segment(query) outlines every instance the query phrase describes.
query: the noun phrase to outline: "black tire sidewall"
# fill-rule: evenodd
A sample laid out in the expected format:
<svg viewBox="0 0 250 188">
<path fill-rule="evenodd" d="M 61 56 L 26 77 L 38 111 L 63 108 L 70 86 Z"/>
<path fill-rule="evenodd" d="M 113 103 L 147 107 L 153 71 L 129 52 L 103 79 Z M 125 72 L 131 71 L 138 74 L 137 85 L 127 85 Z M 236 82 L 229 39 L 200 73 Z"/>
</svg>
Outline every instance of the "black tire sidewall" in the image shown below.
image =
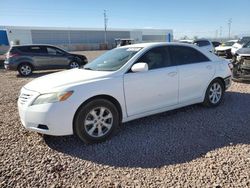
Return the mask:
<svg viewBox="0 0 250 188">
<path fill-rule="evenodd" d="M 30 76 L 33 72 L 33 67 L 28 63 L 21 63 L 18 67 L 17 69 L 20 75 L 24 77 Z M 26 75 L 23 75 L 21 71 L 21 67 L 25 65 L 28 66 L 29 66 L 31 70 L 30 74 Z"/>
<path fill-rule="evenodd" d="M 224 85 L 220 79 L 216 79 L 212 81 L 209 85 L 206 91 L 205 99 L 203 103 L 205 106 L 210 107 L 215 107 L 219 105 L 220 105 L 220 104 L 222 101 L 224 97 L 225 89 Z M 219 83 L 222 89 L 222 92 L 220 100 L 215 104 L 210 101 L 209 96 L 210 89 L 211 87 L 214 83 Z"/>
<path fill-rule="evenodd" d="M 102 142 L 108 139 L 117 128 L 119 124 L 120 120 L 119 119 L 119 114 L 114 104 L 107 100 L 103 99 L 97 99 L 90 102 L 85 105 L 81 106 L 79 110 L 77 112 L 75 117 L 73 126 L 74 132 L 74 134 L 76 134 L 80 140 L 84 141 L 86 144 L 97 143 Z M 109 109 L 113 116 L 113 123 L 111 128 L 108 133 L 103 136 L 98 138 L 94 137 L 91 137 L 86 131 L 83 123 L 88 113 L 93 109 L 102 106 Z"/>
</svg>

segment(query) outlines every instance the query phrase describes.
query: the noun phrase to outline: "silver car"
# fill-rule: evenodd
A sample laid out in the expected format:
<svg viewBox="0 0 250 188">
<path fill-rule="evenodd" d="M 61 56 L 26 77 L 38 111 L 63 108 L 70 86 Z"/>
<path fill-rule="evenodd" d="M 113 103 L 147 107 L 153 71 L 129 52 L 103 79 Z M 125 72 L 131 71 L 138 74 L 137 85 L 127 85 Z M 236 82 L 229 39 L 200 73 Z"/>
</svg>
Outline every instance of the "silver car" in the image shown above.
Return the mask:
<svg viewBox="0 0 250 188">
<path fill-rule="evenodd" d="M 46 70 L 50 69 L 73 68 L 77 68 L 87 63 L 87 58 L 83 55 L 73 54 L 65 51 L 57 47 L 49 45 L 20 45 L 18 46 L 12 46 L 6 55 L 6 58 L 4 63 L 5 69 L 10 70 L 17 70 L 21 76 L 27 76 L 31 75 L 34 70 Z"/>
</svg>

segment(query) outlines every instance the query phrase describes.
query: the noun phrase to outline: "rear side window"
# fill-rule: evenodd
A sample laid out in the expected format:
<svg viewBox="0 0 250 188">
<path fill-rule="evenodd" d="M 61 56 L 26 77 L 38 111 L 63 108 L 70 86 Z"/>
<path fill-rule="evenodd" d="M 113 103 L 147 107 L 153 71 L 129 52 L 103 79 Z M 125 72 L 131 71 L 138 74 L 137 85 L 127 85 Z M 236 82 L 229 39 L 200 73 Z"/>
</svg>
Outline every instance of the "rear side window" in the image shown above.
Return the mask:
<svg viewBox="0 0 250 188">
<path fill-rule="evenodd" d="M 193 43 L 200 47 L 207 46 L 211 44 L 207 41 L 205 40 L 199 40 L 201 41 L 196 41 Z"/>
<path fill-rule="evenodd" d="M 18 47 L 18 48 L 21 52 L 28 53 L 46 53 L 46 48 L 42 46 L 43 47 L 37 46 L 21 46 L 23 47 Z"/>
<path fill-rule="evenodd" d="M 205 62 L 210 61 L 206 56 L 197 50 L 193 48 L 184 46 L 170 46 L 170 50 L 172 61 L 175 65 L 182 65 L 196 63 Z"/>
</svg>

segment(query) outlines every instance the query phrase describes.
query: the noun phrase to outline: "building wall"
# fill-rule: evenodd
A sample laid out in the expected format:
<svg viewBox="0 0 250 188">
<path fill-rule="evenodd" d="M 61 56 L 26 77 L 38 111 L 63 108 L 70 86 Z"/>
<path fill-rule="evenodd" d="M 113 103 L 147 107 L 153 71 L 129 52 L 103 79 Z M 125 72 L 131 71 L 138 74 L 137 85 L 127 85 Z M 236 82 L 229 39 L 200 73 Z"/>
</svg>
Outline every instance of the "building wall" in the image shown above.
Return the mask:
<svg viewBox="0 0 250 188">
<path fill-rule="evenodd" d="M 8 31 L 7 33 L 10 45 L 11 44 L 15 44 L 19 43 L 20 45 L 27 44 L 31 44 L 32 42 L 31 34 L 31 30 L 27 29 L 10 29 L 6 30 Z"/>
<path fill-rule="evenodd" d="M 6 29 L 10 43 L 15 44 L 17 41 L 20 44 L 49 44 L 56 45 L 67 50 L 96 50 L 106 48 L 106 45 L 104 45 L 104 33 L 103 29 L 96 29 L 74 28 L 56 28 L 34 27 L 0 26 L 0 29 Z M 136 43 L 141 42 L 162 42 L 167 41 L 167 37 L 169 34 L 173 35 L 172 30 L 148 29 L 109 29 L 107 32 L 107 45 L 108 49 L 115 47 L 115 39 L 120 38 L 129 38 L 134 39 Z"/>
</svg>

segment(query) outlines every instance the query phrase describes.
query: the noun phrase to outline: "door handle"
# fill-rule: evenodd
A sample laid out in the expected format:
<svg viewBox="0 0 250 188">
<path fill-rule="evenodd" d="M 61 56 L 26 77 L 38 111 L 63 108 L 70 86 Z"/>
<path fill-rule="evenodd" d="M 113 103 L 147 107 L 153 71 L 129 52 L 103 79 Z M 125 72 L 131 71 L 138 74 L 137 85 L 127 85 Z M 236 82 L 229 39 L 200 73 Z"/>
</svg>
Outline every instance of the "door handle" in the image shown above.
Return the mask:
<svg viewBox="0 0 250 188">
<path fill-rule="evenodd" d="M 171 72 L 167 74 L 172 77 L 178 74 L 176 73 L 178 72 Z"/>
</svg>

